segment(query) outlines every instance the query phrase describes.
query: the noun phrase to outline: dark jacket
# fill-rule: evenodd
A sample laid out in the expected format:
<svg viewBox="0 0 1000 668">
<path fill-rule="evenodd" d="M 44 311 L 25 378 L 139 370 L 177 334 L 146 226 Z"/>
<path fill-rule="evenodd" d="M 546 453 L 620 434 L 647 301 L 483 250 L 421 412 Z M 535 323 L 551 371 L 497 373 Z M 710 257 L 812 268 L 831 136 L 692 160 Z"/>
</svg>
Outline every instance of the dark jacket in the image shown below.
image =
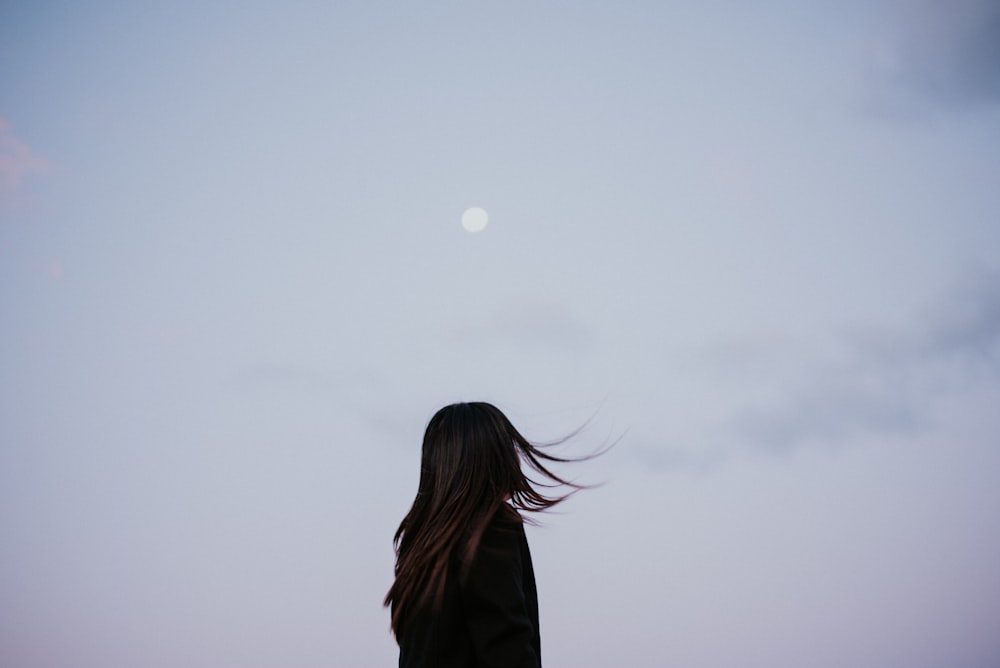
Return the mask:
<svg viewBox="0 0 1000 668">
<path fill-rule="evenodd" d="M 531 559 L 523 525 L 504 518 L 500 512 L 484 533 L 466 578 L 459 578 L 457 561 L 447 582 L 441 608 L 436 613 L 426 610 L 414 616 L 401 630 L 399 668 L 541 668 L 537 594 Z"/>
</svg>

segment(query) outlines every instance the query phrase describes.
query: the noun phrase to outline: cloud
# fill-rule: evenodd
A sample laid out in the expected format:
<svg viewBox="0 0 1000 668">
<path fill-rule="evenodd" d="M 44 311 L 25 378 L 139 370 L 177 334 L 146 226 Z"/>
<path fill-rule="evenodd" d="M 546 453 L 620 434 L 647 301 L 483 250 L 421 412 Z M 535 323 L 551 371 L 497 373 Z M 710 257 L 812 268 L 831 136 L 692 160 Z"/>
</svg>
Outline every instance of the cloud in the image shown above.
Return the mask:
<svg viewBox="0 0 1000 668">
<path fill-rule="evenodd" d="M 1000 374 L 1000 279 L 984 276 L 931 310 L 908 331 L 884 332 L 849 338 L 843 342 L 848 355 L 836 365 L 816 365 L 788 393 L 785 402 L 769 410 L 750 411 L 734 420 L 734 432 L 756 447 L 774 450 L 788 449 L 814 441 L 839 444 L 858 434 L 909 434 L 927 425 L 929 404 L 942 395 L 960 393 L 980 382 L 995 382 Z"/>
<path fill-rule="evenodd" d="M 556 300 L 523 296 L 519 299 L 511 301 L 498 308 L 475 314 L 463 313 L 462 320 L 453 326 L 453 337 L 456 342 L 476 348 L 491 347 L 532 351 L 577 350 L 584 348 L 590 343 L 593 334 L 586 324 L 564 304 Z"/>
<path fill-rule="evenodd" d="M 229 380 L 232 387 L 242 392 L 258 392 L 267 394 L 280 393 L 332 395 L 336 393 L 341 384 L 336 376 L 324 371 L 295 365 L 266 362 L 257 362 L 244 365 L 234 371 Z"/>
<path fill-rule="evenodd" d="M 950 360 L 977 376 L 984 373 L 994 375 L 1000 372 L 1000 276 L 985 273 L 970 281 L 966 289 L 935 309 L 935 325 L 930 328 L 922 344 L 923 351 L 926 355 L 945 361 Z"/>
<path fill-rule="evenodd" d="M 1000 384 L 1000 275 L 984 274 L 962 286 L 919 316 L 906 329 L 857 331 L 839 336 L 834 345 L 811 351 L 734 344 L 726 349 L 741 350 L 745 359 L 735 361 L 730 353 L 709 355 L 702 370 L 721 385 L 727 385 L 740 398 L 727 405 L 720 405 L 713 421 L 696 426 L 686 436 L 662 444 L 640 438 L 634 445 L 637 457 L 654 470 L 709 469 L 739 453 L 766 453 L 779 456 L 807 447 L 841 447 L 871 437 L 904 438 L 937 428 L 935 407 L 940 400 L 971 395 Z M 735 374 L 731 367 L 742 366 Z"/>
<path fill-rule="evenodd" d="M 1000 3 L 995 0 L 952 0 L 945 2 L 930 0 L 890 3 L 890 12 L 893 28 L 880 38 L 869 65 L 874 85 L 874 104 L 883 111 L 916 111 L 927 105 L 950 108 L 1000 104 Z"/>
<path fill-rule="evenodd" d="M 16 136 L 9 122 L 0 116 L 0 195 L 15 193 L 21 186 L 23 181 L 28 174 L 43 173 L 48 170 L 49 166 L 48 162 L 37 154 Z"/>
</svg>

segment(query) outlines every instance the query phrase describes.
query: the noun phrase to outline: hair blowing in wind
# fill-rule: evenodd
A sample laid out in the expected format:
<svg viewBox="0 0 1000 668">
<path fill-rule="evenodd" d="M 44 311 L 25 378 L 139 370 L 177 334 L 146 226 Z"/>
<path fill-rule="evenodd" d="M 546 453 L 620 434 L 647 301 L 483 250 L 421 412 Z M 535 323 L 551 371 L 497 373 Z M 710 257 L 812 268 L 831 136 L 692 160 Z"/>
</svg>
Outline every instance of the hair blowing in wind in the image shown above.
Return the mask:
<svg viewBox="0 0 1000 668">
<path fill-rule="evenodd" d="M 534 445 L 519 433 L 503 413 L 491 404 L 476 402 L 449 405 L 438 411 L 429 422 L 423 440 L 419 486 L 414 502 L 395 533 L 396 564 L 395 580 L 383 602 L 392 609 L 392 629 L 398 639 L 407 621 L 420 610 L 439 606 L 447 582 L 452 578 L 462 578 L 476 553 L 485 530 L 498 514 L 514 523 L 526 521 L 521 513 L 543 511 L 559 503 L 584 486 L 565 479 L 546 468 L 549 462 L 563 463 L 588 459 L 599 453 L 578 457 L 557 457 L 543 451 L 544 445 Z M 546 494 L 535 488 L 571 488 L 563 494 Z M 522 471 L 522 463 L 540 476 L 542 480 L 534 480 Z"/>
</svg>

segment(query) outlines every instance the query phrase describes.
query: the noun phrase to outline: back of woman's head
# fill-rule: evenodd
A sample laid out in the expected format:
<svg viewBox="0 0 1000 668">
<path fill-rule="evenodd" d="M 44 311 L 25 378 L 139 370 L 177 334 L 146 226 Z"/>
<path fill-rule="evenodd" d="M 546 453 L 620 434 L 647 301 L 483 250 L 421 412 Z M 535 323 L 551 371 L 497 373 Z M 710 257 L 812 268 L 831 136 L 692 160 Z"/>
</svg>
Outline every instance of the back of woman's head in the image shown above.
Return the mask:
<svg viewBox="0 0 1000 668">
<path fill-rule="evenodd" d="M 441 408 L 430 421 L 424 434 L 418 500 L 431 516 L 442 516 L 494 509 L 514 493 L 522 477 L 516 442 L 522 438 L 503 414 L 492 405 L 485 403 L 460 403 Z"/>
<path fill-rule="evenodd" d="M 452 404 L 441 409 L 430 419 L 423 438 L 420 479 L 416 497 L 410 510 L 402 521 L 394 537 L 397 552 L 396 579 L 384 602 L 393 607 L 392 626 L 398 636 L 401 622 L 419 608 L 438 604 L 448 578 L 459 577 L 474 555 L 483 532 L 499 512 L 514 521 L 521 521 L 523 511 L 535 512 L 546 509 L 564 500 L 569 494 L 547 496 L 535 490 L 531 479 L 521 471 L 522 462 L 547 479 L 546 487 L 564 485 L 571 488 L 570 493 L 581 487 L 549 471 L 542 461 L 563 462 L 574 460 L 549 455 L 523 437 L 500 410 L 487 402 Z"/>
</svg>

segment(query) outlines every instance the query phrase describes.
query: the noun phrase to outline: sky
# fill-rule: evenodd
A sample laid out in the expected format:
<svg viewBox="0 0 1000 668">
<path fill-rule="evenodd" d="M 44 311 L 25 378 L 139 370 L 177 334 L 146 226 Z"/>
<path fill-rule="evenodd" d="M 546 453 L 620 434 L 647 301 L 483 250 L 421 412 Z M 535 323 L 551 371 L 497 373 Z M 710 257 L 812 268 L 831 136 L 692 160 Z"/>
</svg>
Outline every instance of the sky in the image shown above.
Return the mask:
<svg viewBox="0 0 1000 668">
<path fill-rule="evenodd" d="M 437 408 L 457 400 L 490 400 L 533 441 L 553 441 L 586 425 L 557 452 L 580 456 L 615 441 L 609 453 L 559 471 L 594 486 L 527 529 L 538 579 L 543 659 L 551 667 L 991 668 L 1000 664 L 1000 3 L 993 0 L 610 2 L 496 1 L 219 3 L 39 2 L 0 2 L 0 662 L 7 668 L 373 667 L 394 665 L 397 652 L 381 602 L 392 580 L 392 535 L 416 491 L 422 430 Z M 472 206 L 489 212 L 485 230 L 465 231 L 461 214 Z"/>
</svg>

